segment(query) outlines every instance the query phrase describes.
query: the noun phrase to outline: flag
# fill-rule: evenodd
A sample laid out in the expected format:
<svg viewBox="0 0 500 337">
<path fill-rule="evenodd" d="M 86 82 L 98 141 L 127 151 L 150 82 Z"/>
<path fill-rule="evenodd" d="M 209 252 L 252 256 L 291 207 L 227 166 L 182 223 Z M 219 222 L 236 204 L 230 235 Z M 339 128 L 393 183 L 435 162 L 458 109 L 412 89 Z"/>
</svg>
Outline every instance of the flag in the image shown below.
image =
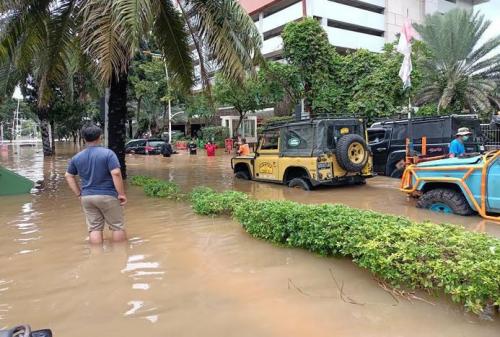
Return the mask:
<svg viewBox="0 0 500 337">
<path fill-rule="evenodd" d="M 401 32 L 399 42 L 397 47 L 397 51 L 402 54 L 403 54 L 404 58 L 399 72 L 399 76 L 403 82 L 403 88 L 405 89 L 411 86 L 411 79 L 410 77 L 412 69 L 411 54 L 411 42 L 415 34 L 412 26 L 410 20 L 407 19 L 404 24 Z"/>
</svg>

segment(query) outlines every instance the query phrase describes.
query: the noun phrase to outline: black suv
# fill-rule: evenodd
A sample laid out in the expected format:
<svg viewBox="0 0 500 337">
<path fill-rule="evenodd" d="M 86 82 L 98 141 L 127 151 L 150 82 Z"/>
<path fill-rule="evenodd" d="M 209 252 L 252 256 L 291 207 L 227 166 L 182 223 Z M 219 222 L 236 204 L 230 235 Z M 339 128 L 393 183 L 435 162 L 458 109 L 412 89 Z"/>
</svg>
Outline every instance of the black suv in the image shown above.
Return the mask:
<svg viewBox="0 0 500 337">
<path fill-rule="evenodd" d="M 414 150 L 420 154 L 422 146 L 421 141 L 422 137 L 427 137 L 427 156 L 438 156 L 447 154 L 449 149 L 449 144 L 454 138 L 459 127 L 468 127 L 473 134 L 465 145 L 467 152 L 480 152 L 482 149 L 482 141 L 480 125 L 480 121 L 477 115 L 453 115 L 449 116 L 427 117 L 415 118 L 413 121 Z M 368 129 L 368 133 L 369 145 L 373 154 L 373 166 L 376 173 L 393 177 L 400 178 L 403 172 L 403 165 L 406 153 L 406 140 L 408 136 L 408 120 L 387 120 L 375 123 Z"/>
<path fill-rule="evenodd" d="M 165 143 L 165 140 L 158 138 L 151 138 L 149 139 L 133 139 L 126 143 L 125 148 L 125 152 L 131 154 L 138 154 L 155 155 L 160 154 L 162 145 Z"/>
</svg>

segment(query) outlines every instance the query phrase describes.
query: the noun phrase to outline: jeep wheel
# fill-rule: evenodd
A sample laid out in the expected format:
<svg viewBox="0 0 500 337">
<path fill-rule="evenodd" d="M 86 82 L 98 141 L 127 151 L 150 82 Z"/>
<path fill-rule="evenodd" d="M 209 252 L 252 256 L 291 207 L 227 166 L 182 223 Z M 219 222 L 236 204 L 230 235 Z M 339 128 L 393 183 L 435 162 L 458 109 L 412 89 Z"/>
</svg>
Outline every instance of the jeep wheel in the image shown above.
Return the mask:
<svg viewBox="0 0 500 337">
<path fill-rule="evenodd" d="M 246 180 L 250 180 L 250 177 L 248 172 L 246 171 L 238 171 L 235 173 L 235 177 L 239 179 Z"/>
<path fill-rule="evenodd" d="M 404 169 L 402 168 L 396 168 L 391 172 L 390 177 L 395 178 L 401 179 L 404 172 Z"/>
<path fill-rule="evenodd" d="M 446 188 L 437 188 L 429 191 L 423 194 L 419 199 L 417 203 L 417 207 L 424 208 L 437 212 L 448 213 L 452 213 L 465 216 L 474 214 L 474 212 L 463 194 L 454 190 Z"/>
<path fill-rule="evenodd" d="M 308 191 L 312 190 L 312 186 L 308 180 L 303 178 L 295 178 L 291 180 L 290 180 L 288 184 L 289 187 L 294 188 L 300 188 L 306 191 Z"/>
<path fill-rule="evenodd" d="M 349 134 L 343 136 L 338 140 L 336 150 L 336 157 L 339 164 L 343 169 L 349 172 L 357 172 L 361 171 L 366 164 L 368 160 L 368 149 L 365 140 L 360 135 L 354 134 Z"/>
</svg>

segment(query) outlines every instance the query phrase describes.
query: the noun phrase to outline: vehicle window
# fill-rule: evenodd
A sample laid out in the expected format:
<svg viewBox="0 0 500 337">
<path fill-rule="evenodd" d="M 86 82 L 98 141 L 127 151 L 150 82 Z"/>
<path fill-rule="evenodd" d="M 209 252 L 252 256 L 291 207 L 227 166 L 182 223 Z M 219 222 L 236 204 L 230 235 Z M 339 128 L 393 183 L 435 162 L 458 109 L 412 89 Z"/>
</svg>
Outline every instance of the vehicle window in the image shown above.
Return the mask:
<svg viewBox="0 0 500 337">
<path fill-rule="evenodd" d="M 309 148 L 312 140 L 312 128 L 308 127 L 307 129 L 290 129 L 286 130 L 285 134 L 285 138 L 286 144 L 283 146 L 288 149 L 305 149 Z"/>
<path fill-rule="evenodd" d="M 407 137 L 407 124 L 399 123 L 395 123 L 393 124 L 392 135 L 392 139 L 395 140 L 405 140 Z"/>
<path fill-rule="evenodd" d="M 152 141 L 148 142 L 148 145 L 153 147 L 157 147 L 161 146 L 164 142 L 165 141 Z"/>
<path fill-rule="evenodd" d="M 378 143 L 384 140 L 385 138 L 385 130 L 374 130 L 372 131 L 368 130 L 368 139 L 369 143 Z"/>
<path fill-rule="evenodd" d="M 145 141 L 137 140 L 136 141 L 132 141 L 127 144 L 127 147 L 134 147 L 141 146 L 139 145 Z"/>
<path fill-rule="evenodd" d="M 413 135 L 414 139 L 421 139 L 422 137 L 426 137 L 429 139 L 437 139 L 443 137 L 444 125 L 444 120 L 439 120 L 435 121 L 427 121 L 419 123 L 415 123 L 413 128 L 414 132 Z"/>
<path fill-rule="evenodd" d="M 271 150 L 278 149 L 279 139 L 279 132 L 278 130 L 274 130 L 264 133 L 264 134 L 261 139 L 261 144 L 260 149 L 263 150 Z"/>
</svg>

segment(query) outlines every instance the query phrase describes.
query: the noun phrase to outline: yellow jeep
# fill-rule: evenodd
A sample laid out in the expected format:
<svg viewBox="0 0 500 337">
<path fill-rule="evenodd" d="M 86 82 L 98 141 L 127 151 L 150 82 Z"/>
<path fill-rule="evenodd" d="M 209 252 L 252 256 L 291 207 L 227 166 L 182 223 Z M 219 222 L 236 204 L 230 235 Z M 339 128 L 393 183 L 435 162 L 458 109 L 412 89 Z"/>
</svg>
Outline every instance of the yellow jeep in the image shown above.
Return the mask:
<svg viewBox="0 0 500 337">
<path fill-rule="evenodd" d="M 258 142 L 256 151 L 248 156 L 239 156 L 232 158 L 231 165 L 237 178 L 249 180 L 263 181 L 279 183 L 308 190 L 320 185 L 364 184 L 366 178 L 372 177 L 372 155 L 367 145 L 366 129 L 363 120 L 354 118 L 329 118 L 325 119 L 313 119 L 279 124 L 266 127 Z"/>
</svg>

